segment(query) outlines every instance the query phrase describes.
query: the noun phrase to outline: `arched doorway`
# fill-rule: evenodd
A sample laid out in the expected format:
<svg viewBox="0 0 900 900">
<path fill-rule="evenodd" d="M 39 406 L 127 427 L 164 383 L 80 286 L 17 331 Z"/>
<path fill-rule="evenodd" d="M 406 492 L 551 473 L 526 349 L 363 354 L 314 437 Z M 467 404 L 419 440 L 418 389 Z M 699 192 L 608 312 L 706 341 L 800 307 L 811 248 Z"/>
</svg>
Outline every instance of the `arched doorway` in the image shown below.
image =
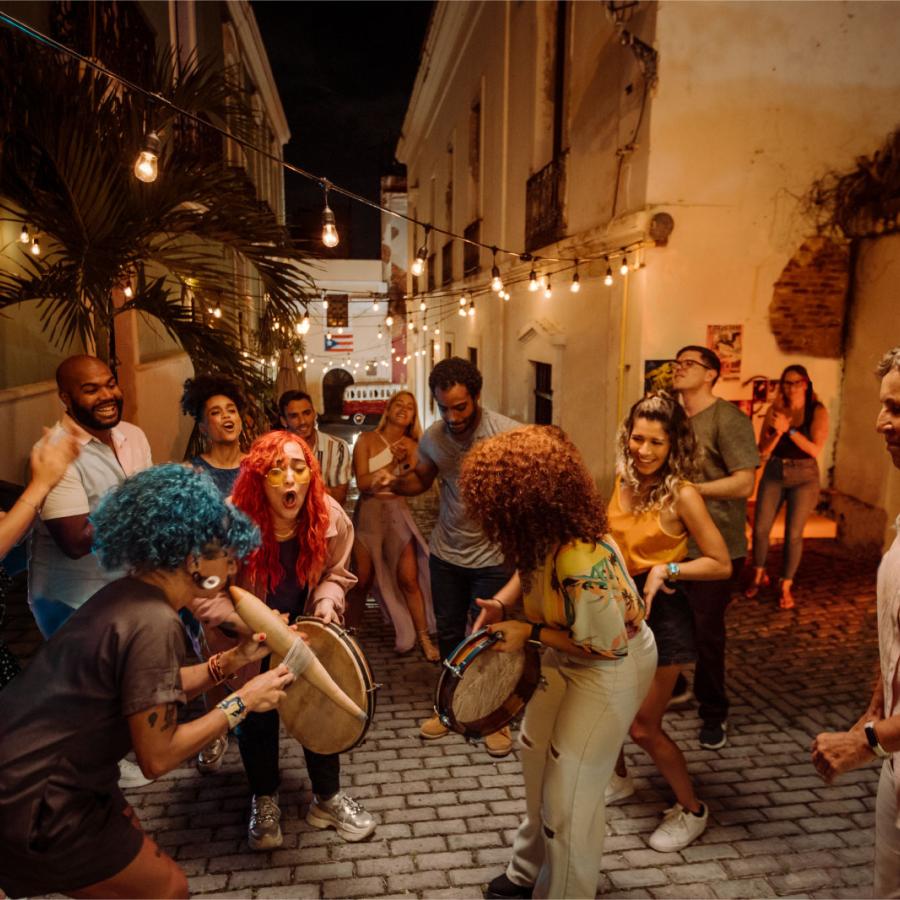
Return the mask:
<svg viewBox="0 0 900 900">
<path fill-rule="evenodd" d="M 348 371 L 336 367 L 326 372 L 322 380 L 323 403 L 324 408 L 323 415 L 330 419 L 339 419 L 342 413 L 343 392 L 347 386 L 354 383 L 354 378 Z"/>
</svg>

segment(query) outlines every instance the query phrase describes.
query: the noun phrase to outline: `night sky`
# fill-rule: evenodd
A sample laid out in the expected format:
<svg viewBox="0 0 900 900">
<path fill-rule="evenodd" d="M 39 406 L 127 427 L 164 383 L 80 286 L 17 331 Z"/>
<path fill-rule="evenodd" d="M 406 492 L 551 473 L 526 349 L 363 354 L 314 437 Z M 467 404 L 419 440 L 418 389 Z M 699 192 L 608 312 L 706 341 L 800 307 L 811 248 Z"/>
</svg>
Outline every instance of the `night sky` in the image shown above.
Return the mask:
<svg viewBox="0 0 900 900">
<path fill-rule="evenodd" d="M 285 149 L 285 159 L 377 202 L 381 175 L 399 171 L 393 154 L 419 63 L 419 54 L 432 7 L 432 2 L 275 2 L 271 0 L 255 0 L 251 3 L 264 41 L 292 135 Z M 335 211 L 341 242 L 334 255 L 356 258 L 380 258 L 379 212 L 332 194 L 329 203 Z M 317 239 L 321 231 L 322 190 L 298 175 L 285 172 L 287 219 L 298 237 L 310 234 Z"/>
</svg>

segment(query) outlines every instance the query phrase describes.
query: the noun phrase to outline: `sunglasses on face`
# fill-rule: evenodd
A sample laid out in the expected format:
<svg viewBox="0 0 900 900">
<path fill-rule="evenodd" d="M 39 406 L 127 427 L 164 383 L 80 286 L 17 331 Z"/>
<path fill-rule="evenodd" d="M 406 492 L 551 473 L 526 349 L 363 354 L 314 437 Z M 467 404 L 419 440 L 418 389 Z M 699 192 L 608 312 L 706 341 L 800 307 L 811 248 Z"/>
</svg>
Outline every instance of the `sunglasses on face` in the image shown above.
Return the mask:
<svg viewBox="0 0 900 900">
<path fill-rule="evenodd" d="M 286 482 L 288 467 L 276 466 L 267 471 L 265 477 L 268 484 L 273 487 L 280 487 Z M 310 480 L 310 471 L 304 460 L 297 459 L 290 461 L 289 466 L 294 475 L 295 481 L 303 483 Z"/>
<path fill-rule="evenodd" d="M 674 368 L 689 368 L 696 366 L 708 370 L 712 370 L 713 367 L 696 360 L 690 359 L 682 359 L 680 360 L 674 360 L 672 364 Z"/>
</svg>

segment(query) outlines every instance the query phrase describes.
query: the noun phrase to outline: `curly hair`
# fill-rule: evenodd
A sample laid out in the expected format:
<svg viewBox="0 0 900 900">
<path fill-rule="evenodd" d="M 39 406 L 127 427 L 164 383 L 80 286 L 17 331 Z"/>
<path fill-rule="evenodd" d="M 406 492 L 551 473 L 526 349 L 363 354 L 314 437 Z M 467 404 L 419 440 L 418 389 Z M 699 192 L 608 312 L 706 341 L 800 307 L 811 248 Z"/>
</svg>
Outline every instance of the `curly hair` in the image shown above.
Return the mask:
<svg viewBox="0 0 900 900">
<path fill-rule="evenodd" d="M 417 441 L 421 438 L 422 430 L 419 420 L 418 407 L 414 394 L 410 391 L 406 390 L 400 390 L 393 394 L 388 400 L 381 418 L 375 430 L 381 433 L 387 423 L 388 414 L 392 406 L 396 400 L 403 396 L 407 396 L 412 400 L 414 407 L 414 413 L 413 418 L 404 431 L 405 436 Z"/>
<path fill-rule="evenodd" d="M 895 346 L 886 352 L 879 362 L 876 368 L 876 374 L 879 378 L 883 378 L 890 372 L 894 370 L 900 371 L 900 346 Z"/>
<path fill-rule="evenodd" d="M 152 467 L 129 477 L 117 488 L 106 494 L 90 517 L 94 530 L 94 550 L 105 569 L 124 568 L 136 572 L 177 569 L 189 554 L 202 552 L 209 545 L 225 546 L 238 558 L 245 558 L 260 545 L 260 531 L 246 515 L 227 504 L 209 476 L 181 465 L 172 463 Z"/>
<path fill-rule="evenodd" d="M 475 365 L 469 361 L 458 357 L 452 357 L 438 362 L 431 371 L 428 381 L 429 388 L 432 394 L 438 389 L 446 391 L 458 384 L 465 386 L 473 399 L 477 398 L 481 393 L 483 382 L 482 375 Z"/>
<path fill-rule="evenodd" d="M 184 383 L 184 389 L 181 401 L 181 407 L 183 414 L 192 416 L 198 423 L 202 420 L 205 410 L 205 406 L 210 397 L 221 395 L 229 398 L 235 405 L 239 414 L 243 414 L 246 404 L 246 399 L 242 389 L 235 381 L 225 375 L 217 374 L 206 374 L 187 379 Z"/>
<path fill-rule="evenodd" d="M 616 470 L 621 479 L 632 491 L 634 496 L 633 507 L 636 512 L 671 506 L 675 502 L 680 484 L 686 481 L 695 481 L 699 474 L 700 451 L 686 413 L 678 401 L 667 392 L 652 392 L 634 404 L 617 432 Z M 635 471 L 629 444 L 634 424 L 638 418 L 661 423 L 670 441 L 670 449 L 667 457 L 649 485 L 641 482 Z"/>
<path fill-rule="evenodd" d="M 480 525 L 489 539 L 500 546 L 507 562 L 517 568 L 527 590 L 534 572 L 559 545 L 578 540 L 597 543 L 607 534 L 608 526 L 605 505 L 579 451 L 560 428 L 552 426 L 527 425 L 499 434 L 475 445 L 464 458 L 459 481 L 460 492 L 468 512 Z"/>
<path fill-rule="evenodd" d="M 326 535 L 330 519 L 323 478 L 316 458 L 302 439 L 288 431 L 276 430 L 257 438 L 250 447 L 247 455 L 243 460 L 232 493 L 232 502 L 259 526 L 262 536 L 262 545 L 246 560 L 245 571 L 252 583 L 262 583 L 267 591 L 273 590 L 284 577 L 270 509 L 264 489 L 265 475 L 284 454 L 284 446 L 292 441 L 301 447 L 311 476 L 306 496 L 298 517 L 297 537 L 299 548 L 296 570 L 298 582 L 313 587 L 322 573 L 327 553 Z"/>
</svg>

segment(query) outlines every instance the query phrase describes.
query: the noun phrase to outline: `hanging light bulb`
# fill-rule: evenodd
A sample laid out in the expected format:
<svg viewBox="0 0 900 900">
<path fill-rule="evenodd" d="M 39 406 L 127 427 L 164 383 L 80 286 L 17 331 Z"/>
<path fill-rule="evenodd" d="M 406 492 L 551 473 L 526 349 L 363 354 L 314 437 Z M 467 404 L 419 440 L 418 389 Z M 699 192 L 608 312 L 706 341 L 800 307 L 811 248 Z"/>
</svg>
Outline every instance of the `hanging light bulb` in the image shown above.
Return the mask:
<svg viewBox="0 0 900 900">
<path fill-rule="evenodd" d="M 379 310 L 379 303 L 377 298 L 373 299 L 372 307 L 372 311 L 377 313 Z"/>
<path fill-rule="evenodd" d="M 212 314 L 216 319 L 221 319 L 222 315 L 222 309 L 218 306 L 213 309 Z"/>
<path fill-rule="evenodd" d="M 465 295 L 464 295 L 459 298 L 459 303 L 460 307 L 464 307 L 467 303 L 467 299 Z"/>
<path fill-rule="evenodd" d="M 501 277 L 499 268 L 496 263 L 496 259 L 497 247 L 492 247 L 493 263 L 491 271 L 491 288 L 493 292 L 498 293 L 503 289 L 503 282 Z"/>
<path fill-rule="evenodd" d="M 28 244 L 30 239 L 27 224 L 23 223 L 19 238 L 19 242 L 23 244 Z"/>
<path fill-rule="evenodd" d="M 572 279 L 570 290 L 573 293 L 578 293 L 580 290 L 580 277 L 577 268 Z"/>
<path fill-rule="evenodd" d="M 629 267 L 627 257 L 627 255 L 623 255 L 619 270 L 620 273 L 623 277 L 628 275 L 629 271 Z"/>
<path fill-rule="evenodd" d="M 544 296 L 547 300 L 552 297 L 552 290 L 550 276 L 548 275 L 546 279 L 546 282 L 544 290 Z"/>
<path fill-rule="evenodd" d="M 464 305 L 463 305 L 459 307 L 458 314 L 461 317 L 466 317 L 466 309 Z"/>
<path fill-rule="evenodd" d="M 440 332 L 439 326 L 434 326 L 433 331 L 434 336 L 439 336 Z"/>
<path fill-rule="evenodd" d="M 331 332 L 327 332 L 329 333 L 326 333 L 326 338 L 328 341 L 332 341 L 333 339 L 333 335 Z"/>
<path fill-rule="evenodd" d="M 377 333 L 377 339 L 382 341 L 383 337 L 383 333 L 380 327 Z"/>
<path fill-rule="evenodd" d="M 529 283 L 528 288 L 530 292 L 536 292 L 539 288 L 539 284 L 537 274 L 533 267 L 529 276 Z"/>
<path fill-rule="evenodd" d="M 339 235 L 336 227 L 335 216 L 328 203 L 328 193 L 329 187 L 328 182 L 323 182 L 322 185 L 324 192 L 324 207 L 322 217 L 322 241 L 325 246 L 329 248 L 335 248 L 339 243 Z"/>
<path fill-rule="evenodd" d="M 40 256 L 41 250 L 37 234 L 36 233 L 32 239 L 30 250 L 31 254 L 35 256 Z"/>
<path fill-rule="evenodd" d="M 155 132 L 151 131 L 145 135 L 143 146 L 134 164 L 133 173 L 138 180 L 147 183 L 153 183 L 158 178 L 158 161 L 161 150 L 161 144 L 158 136 Z"/>
<path fill-rule="evenodd" d="M 427 323 L 423 323 L 422 329 L 424 333 L 428 331 L 428 327 Z"/>
<path fill-rule="evenodd" d="M 426 302 L 424 298 L 420 301 L 419 308 L 420 312 L 425 312 L 427 307 L 426 306 Z"/>
<path fill-rule="evenodd" d="M 425 228 L 423 244 L 418 249 L 414 260 L 411 266 L 411 273 L 416 277 L 421 277 L 424 272 L 427 258 L 427 250 L 428 238 L 430 230 L 430 225 L 426 225 Z"/>
<path fill-rule="evenodd" d="M 124 297 L 127 299 L 131 299 L 134 295 L 134 291 L 130 282 L 127 282 L 123 290 Z"/>
<path fill-rule="evenodd" d="M 388 328 L 392 327 L 394 321 L 392 316 L 388 315 L 385 319 L 385 324 Z"/>
<path fill-rule="evenodd" d="M 327 297 L 323 294 L 322 297 L 322 301 L 323 309 L 326 313 L 328 309 L 328 301 Z"/>
<path fill-rule="evenodd" d="M 474 301 L 470 301 L 468 308 L 468 313 L 467 313 L 470 318 L 475 316 L 475 310 Z"/>
<path fill-rule="evenodd" d="M 610 268 L 608 257 L 607 259 L 607 268 L 606 273 L 604 279 L 604 284 L 607 286 L 613 286 L 613 275 L 611 267 Z"/>
<path fill-rule="evenodd" d="M 296 329 L 298 334 L 303 335 L 307 334 L 309 332 L 311 325 L 308 312 L 306 312 L 302 320 L 297 324 Z"/>
<path fill-rule="evenodd" d="M 341 335 L 344 333 L 344 329 L 343 326 L 338 326 L 337 331 L 338 334 Z"/>
</svg>

